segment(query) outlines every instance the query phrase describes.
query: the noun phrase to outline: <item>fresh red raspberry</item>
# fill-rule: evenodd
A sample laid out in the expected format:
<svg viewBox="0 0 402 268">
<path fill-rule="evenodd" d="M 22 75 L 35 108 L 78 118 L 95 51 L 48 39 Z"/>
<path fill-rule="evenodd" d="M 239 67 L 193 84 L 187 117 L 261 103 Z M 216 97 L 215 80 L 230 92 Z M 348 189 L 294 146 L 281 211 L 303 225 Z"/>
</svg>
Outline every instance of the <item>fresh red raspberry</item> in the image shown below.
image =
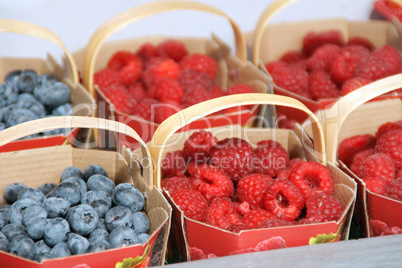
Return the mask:
<svg viewBox="0 0 402 268">
<path fill-rule="evenodd" d="M 312 96 L 315 100 L 330 98 L 334 98 L 339 97 L 341 92 L 340 91 L 337 86 L 335 82 L 332 81 L 330 75 L 326 71 L 318 69 L 310 73 L 309 84 L 309 91 Z"/>
<path fill-rule="evenodd" d="M 190 179 L 185 177 L 172 177 L 162 180 L 161 183 L 162 189 L 163 189 L 168 192 L 171 195 L 177 191 L 179 191 L 185 189 L 193 189 Z"/>
<path fill-rule="evenodd" d="M 372 82 L 371 80 L 365 78 L 359 77 L 353 77 L 345 82 L 342 86 L 341 91 L 341 95 L 344 96 L 353 91 L 359 88 Z"/>
<path fill-rule="evenodd" d="M 212 87 L 214 82 L 209 76 L 209 75 L 203 72 L 199 72 L 195 70 L 191 69 L 183 69 L 178 78 L 181 85 L 186 91 L 192 90 L 192 88 L 196 85 L 201 85 L 207 89 L 209 91 Z"/>
<path fill-rule="evenodd" d="M 301 52 L 297 51 L 289 51 L 284 54 L 283 54 L 279 60 L 287 63 L 296 63 L 301 61 L 305 59 L 305 55 Z"/>
<path fill-rule="evenodd" d="M 171 39 L 165 41 L 157 46 L 157 52 L 158 50 L 160 56 L 173 59 L 177 62 L 181 61 L 180 60 L 188 55 L 188 52 L 186 47 L 183 42 L 177 40 L 173 40 Z"/>
<path fill-rule="evenodd" d="M 359 45 L 364 47 L 371 51 L 372 50 L 375 48 L 375 45 L 368 39 L 364 37 L 358 36 L 354 36 L 350 38 L 346 44 L 346 46 L 355 45 Z"/>
<path fill-rule="evenodd" d="M 301 215 L 301 211 L 304 206 L 304 200 L 302 194 L 298 188 L 292 183 L 288 180 L 282 179 L 274 179 L 268 186 L 265 193 L 264 198 L 264 202 L 266 210 L 272 212 L 277 218 L 284 219 L 288 221 L 292 221 Z"/>
<path fill-rule="evenodd" d="M 128 51 L 125 51 L 121 50 L 116 52 L 110 57 L 110 58 L 107 64 L 107 68 L 110 69 L 117 71 L 118 71 L 126 65 L 132 62 L 135 62 L 140 59 L 134 54 Z"/>
<path fill-rule="evenodd" d="M 307 69 L 310 70 L 314 70 L 321 69 L 327 71 L 329 70 L 331 64 L 335 57 L 336 57 L 342 53 L 342 49 L 340 46 L 333 44 L 325 44 L 315 50 L 311 57 L 307 60 Z"/>
<path fill-rule="evenodd" d="M 395 168 L 399 169 L 400 168 L 402 167 L 402 130 L 392 130 L 383 134 L 377 141 L 376 148 L 375 146 L 376 151 L 384 153 L 389 154 L 394 161 L 395 163 Z"/>
<path fill-rule="evenodd" d="M 376 139 L 373 135 L 367 134 L 363 135 L 355 135 L 355 136 L 344 139 L 339 145 L 338 150 L 338 156 L 339 160 L 349 167 L 352 163 L 354 156 L 358 153 L 365 150 L 370 149 L 375 147 Z"/>
<path fill-rule="evenodd" d="M 366 149 L 356 154 L 353 159 L 352 164 L 349 166 L 348 166 L 353 173 L 359 176 L 362 164 L 369 156 L 375 153 L 374 149 Z"/>
<path fill-rule="evenodd" d="M 291 222 L 283 219 L 274 219 L 272 220 L 267 220 L 262 223 L 257 227 L 260 228 L 271 228 L 287 226 L 291 226 L 295 225 Z"/>
<path fill-rule="evenodd" d="M 204 72 L 208 74 L 211 79 L 215 79 L 218 70 L 218 66 L 216 60 L 208 55 L 196 53 L 187 56 L 180 61 L 180 66 L 183 70 L 186 69 L 192 69 L 199 72 Z"/>
<path fill-rule="evenodd" d="M 174 202 L 187 217 L 194 220 L 201 221 L 204 219 L 205 213 L 208 207 L 208 202 L 204 196 L 199 192 L 195 190 L 191 189 L 182 189 L 184 190 L 177 191 L 172 194 L 171 197 Z"/>
<path fill-rule="evenodd" d="M 300 191 L 304 199 L 308 199 L 310 196 L 320 192 L 322 192 L 329 195 L 334 193 L 334 181 L 327 167 L 319 163 L 311 161 L 307 161 L 297 165 L 292 169 L 290 174 L 289 179 Z"/>
<path fill-rule="evenodd" d="M 388 155 L 384 153 L 375 153 L 367 158 L 361 165 L 360 172 L 359 176 L 363 178 L 368 177 L 382 177 L 386 180 L 387 186 L 394 180 L 395 176 L 395 165 L 393 159 Z"/>
<path fill-rule="evenodd" d="M 250 212 L 243 216 L 241 220 L 243 224 L 245 224 L 251 227 L 251 228 L 255 228 L 265 221 L 268 220 L 273 220 L 277 217 L 270 212 L 264 209 L 252 209 Z"/>
<path fill-rule="evenodd" d="M 231 198 L 234 192 L 234 188 L 233 183 L 225 173 L 219 169 L 215 167 L 204 164 L 197 167 L 192 177 L 192 181 L 191 181 L 193 188 L 197 190 L 203 194 L 208 200 L 215 198 Z"/>
<path fill-rule="evenodd" d="M 365 182 L 366 186 L 367 189 L 374 193 L 376 193 L 380 195 L 387 196 L 387 190 L 388 186 L 385 179 L 382 177 L 364 177 L 361 179 Z"/>
<path fill-rule="evenodd" d="M 143 81 L 148 88 L 160 81 L 166 78 L 178 78 L 179 75 L 181 70 L 180 71 L 180 66 L 174 60 L 170 59 L 165 59 L 159 63 L 150 65 L 146 68 L 144 72 L 142 77 Z"/>
<path fill-rule="evenodd" d="M 271 177 L 276 177 L 278 172 L 287 168 L 289 163 L 289 156 L 286 150 L 279 144 L 269 145 L 264 142 L 266 141 L 261 141 L 257 143 L 257 147 L 255 151 L 256 160 L 254 169 L 256 173 L 261 173 L 267 175 Z"/>
<path fill-rule="evenodd" d="M 155 90 L 155 95 L 156 99 L 162 102 L 169 101 L 174 101 L 178 103 L 180 103 L 182 98 L 184 95 L 184 90 L 181 86 L 179 82 L 176 78 L 166 78 L 154 84 Z"/>
<path fill-rule="evenodd" d="M 393 199 L 397 200 L 402 201 L 402 178 L 396 178 L 388 187 L 388 196 Z"/>
<path fill-rule="evenodd" d="M 377 49 L 372 52 L 372 55 L 379 58 L 384 59 L 387 64 L 388 75 L 392 75 L 398 73 L 400 69 L 401 63 L 401 58 L 400 54 L 397 49 L 391 46 L 387 45 L 386 45 L 381 48 Z"/>
<path fill-rule="evenodd" d="M 236 209 L 236 211 L 240 213 L 242 215 L 244 215 L 250 212 L 251 208 L 249 203 L 246 201 L 245 201 L 241 203 L 237 202 L 234 202 Z"/>
<path fill-rule="evenodd" d="M 156 48 L 153 44 L 149 43 L 145 43 L 136 51 L 136 55 L 138 55 L 144 62 L 148 61 L 152 58 L 160 56 Z"/>
<path fill-rule="evenodd" d="M 183 150 L 185 157 L 189 160 L 194 161 L 198 163 L 206 163 L 210 156 L 210 151 L 213 146 L 217 143 L 217 139 L 210 131 L 200 130 L 195 132 L 188 138 L 184 144 L 184 148 Z"/>
<path fill-rule="evenodd" d="M 206 210 L 205 215 L 204 222 L 211 225 L 224 229 L 227 229 L 231 225 L 240 223 L 240 216 L 237 212 L 234 205 L 230 199 L 224 198 L 225 199 L 220 199 L 213 202 L 210 205 Z"/>
<path fill-rule="evenodd" d="M 252 159 L 253 161 L 254 153 L 252 146 L 246 141 L 240 138 L 226 138 L 226 139 L 219 141 L 211 150 L 210 156 L 212 165 L 222 169 L 234 182 L 238 182 L 242 178 L 253 172 Z"/>
<path fill-rule="evenodd" d="M 192 177 L 194 175 L 195 171 L 200 164 L 203 164 L 205 163 L 197 163 L 193 161 L 189 163 L 187 169 L 187 174 Z"/>
<path fill-rule="evenodd" d="M 277 237 L 272 237 L 257 244 L 255 248 L 255 249 L 257 252 L 262 251 L 273 250 L 275 249 L 286 248 L 286 241 L 280 236 L 275 236 Z"/>
<path fill-rule="evenodd" d="M 146 92 L 142 83 L 138 82 L 129 86 L 128 91 L 132 97 L 133 98 L 138 102 L 146 97 Z"/>
<path fill-rule="evenodd" d="M 171 152 L 168 152 L 162 161 L 162 166 L 161 168 L 163 173 L 165 177 L 184 177 L 186 170 L 186 162 L 183 156 L 182 151 L 175 151 Z"/>
<path fill-rule="evenodd" d="M 287 170 L 282 170 L 277 173 L 277 175 L 276 179 L 286 179 L 286 181 L 289 177 L 290 173 L 291 170 L 289 169 L 285 169 Z"/>
<path fill-rule="evenodd" d="M 378 129 L 375 136 L 376 136 L 377 140 L 378 139 L 385 133 L 392 130 L 402 130 L 402 120 L 395 122 L 387 122 L 381 125 Z"/>
<path fill-rule="evenodd" d="M 274 147 L 282 147 L 281 143 L 278 142 L 274 140 L 262 140 L 257 143 L 257 148 Z"/>
<path fill-rule="evenodd" d="M 246 93 L 255 93 L 254 88 L 251 86 L 247 84 L 237 84 L 227 89 L 226 94 L 227 92 L 227 95 L 239 94 Z"/>
<path fill-rule="evenodd" d="M 200 260 L 205 258 L 205 254 L 204 253 L 201 249 L 194 247 L 189 247 L 189 252 L 191 259 L 191 261 Z"/>
<path fill-rule="evenodd" d="M 340 31 L 336 30 L 330 30 L 332 31 L 318 32 L 320 33 L 314 32 L 309 32 L 303 39 L 303 51 L 306 55 L 310 55 L 319 47 L 325 44 L 335 44 L 343 47 L 344 41 L 343 37 Z"/>
<path fill-rule="evenodd" d="M 372 80 L 377 80 L 391 75 L 395 73 L 396 72 L 391 71 L 390 66 L 387 62 L 385 58 L 382 58 L 371 53 L 370 55 L 364 58 L 356 68 L 354 76 L 357 76 Z"/>
<path fill-rule="evenodd" d="M 323 193 L 318 193 L 311 196 L 306 200 L 306 204 L 307 212 L 306 217 L 312 217 L 319 216 L 323 217 L 322 221 L 338 221 L 345 209 L 343 205 L 339 199 L 334 196 Z"/>
<path fill-rule="evenodd" d="M 159 105 L 161 103 L 157 101 L 158 100 L 148 98 L 144 98 L 138 103 L 137 104 L 134 110 L 134 114 L 140 116 L 146 120 L 151 121 L 152 121 L 154 114 L 155 106 Z"/>
<path fill-rule="evenodd" d="M 98 85 L 99 89 L 103 91 L 109 87 L 112 86 L 119 86 L 123 85 L 123 84 L 117 71 L 116 71 L 109 69 L 103 69 L 95 73 L 94 78 L 94 85 Z"/>
<path fill-rule="evenodd" d="M 297 165 L 304 162 L 304 161 L 299 158 L 294 158 L 295 159 L 291 159 L 289 162 L 289 168 L 291 169 Z"/>
<path fill-rule="evenodd" d="M 200 85 L 194 85 L 190 91 L 186 91 L 182 99 L 182 103 L 185 105 L 190 106 L 206 101 L 212 98 L 211 94 L 204 86 Z"/>
<path fill-rule="evenodd" d="M 211 96 L 211 98 L 216 98 L 221 97 L 226 95 L 226 93 L 221 87 L 217 85 L 213 85 L 211 88 L 210 92 Z"/>
<path fill-rule="evenodd" d="M 117 111 L 131 115 L 134 111 L 136 104 L 136 100 L 131 97 L 131 96 L 124 86 L 111 86 L 107 88 L 107 89 L 104 93 L 109 100 L 114 106 Z"/>
<path fill-rule="evenodd" d="M 274 65 L 271 62 L 270 66 L 265 65 L 267 69 L 276 85 L 292 92 L 301 95 L 308 93 L 309 81 L 309 75 L 306 70 L 301 69 L 293 67 L 285 63 L 278 64 Z"/>
<path fill-rule="evenodd" d="M 141 77 L 143 65 L 141 60 L 138 56 L 133 55 L 135 58 L 122 67 L 118 72 L 121 79 L 124 85 L 129 86 L 134 83 Z"/>
<path fill-rule="evenodd" d="M 154 122 L 159 123 L 159 124 L 174 114 L 182 110 L 183 108 L 180 104 L 174 101 L 166 101 L 157 105 L 156 106 L 154 110 L 155 112 L 154 118 Z"/>
<path fill-rule="evenodd" d="M 245 224 L 240 223 L 238 224 L 234 224 L 230 225 L 227 229 L 228 231 L 236 233 L 240 233 L 241 231 L 246 230 L 253 229 L 250 226 Z"/>
<path fill-rule="evenodd" d="M 365 47 L 354 45 L 356 46 L 345 47 L 342 52 L 342 53 L 336 56 L 331 63 L 329 68 L 332 79 L 337 83 L 341 84 L 355 76 L 354 75 L 355 71 L 357 67 L 363 59 L 365 57 L 370 53 Z"/>
<path fill-rule="evenodd" d="M 245 201 L 250 204 L 251 208 L 264 208 L 263 196 L 268 185 L 272 180 L 272 178 L 268 176 L 261 174 L 251 174 L 244 177 L 238 182 L 236 189 L 236 198 L 240 203 Z"/>
<path fill-rule="evenodd" d="M 383 222 L 378 220 L 374 220 L 370 219 L 370 223 L 372 235 L 375 236 L 381 236 L 385 235 L 386 231 L 389 229 L 386 223 Z"/>
</svg>

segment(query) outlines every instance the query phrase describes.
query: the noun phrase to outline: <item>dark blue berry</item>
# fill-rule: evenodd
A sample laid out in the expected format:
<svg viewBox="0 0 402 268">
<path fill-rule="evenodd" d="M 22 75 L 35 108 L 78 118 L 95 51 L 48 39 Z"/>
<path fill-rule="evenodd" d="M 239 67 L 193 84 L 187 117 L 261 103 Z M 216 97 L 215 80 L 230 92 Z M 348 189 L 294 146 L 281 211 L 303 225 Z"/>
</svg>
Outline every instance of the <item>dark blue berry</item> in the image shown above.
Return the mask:
<svg viewBox="0 0 402 268">
<path fill-rule="evenodd" d="M 112 248 L 109 242 L 108 241 L 97 239 L 99 240 L 94 240 L 92 243 L 91 241 L 88 249 L 88 253 L 90 253 L 102 251 L 107 250 Z"/>
<path fill-rule="evenodd" d="M 8 127 L 11 127 L 19 124 L 22 123 L 37 119 L 37 117 L 31 110 L 23 109 L 15 109 L 13 110 L 12 110 L 8 118 L 7 122 L 6 122 Z"/>
<path fill-rule="evenodd" d="M 36 84 L 37 76 L 36 72 L 32 70 L 25 70 L 21 72 L 16 81 L 17 89 L 18 87 L 19 92 L 24 93 L 32 93 Z"/>
<path fill-rule="evenodd" d="M 70 207 L 71 203 L 67 200 L 63 198 L 59 197 L 49 197 L 44 201 L 43 205 L 48 214 L 48 218 L 65 217 Z"/>
<path fill-rule="evenodd" d="M 67 234 L 67 240 L 66 242 L 73 256 L 74 255 L 82 254 L 86 253 L 87 250 L 89 246 L 89 241 L 84 237 L 78 234 L 70 232 L 70 233 Z"/>
<path fill-rule="evenodd" d="M 70 97 L 70 91 L 69 87 L 65 84 L 61 82 L 57 82 L 52 84 L 48 83 L 40 87 L 36 87 L 34 91 L 34 95 L 42 104 L 51 109 L 55 108 L 69 101 Z"/>
<path fill-rule="evenodd" d="M 104 218 L 106 213 L 111 207 L 112 203 L 111 198 L 106 192 L 102 191 L 89 191 L 85 193 L 84 193 L 81 198 L 81 203 L 84 204 L 88 204 L 92 206 L 97 212 L 100 218 Z"/>
<path fill-rule="evenodd" d="M 137 234 L 146 233 L 150 232 L 149 231 L 150 225 L 149 219 L 146 214 L 145 214 L 142 212 L 134 212 L 133 215 L 133 228 Z"/>
<path fill-rule="evenodd" d="M 149 236 L 147 233 L 142 233 L 138 235 L 140 245 L 141 244 L 143 244 L 148 240 Z"/>
<path fill-rule="evenodd" d="M 5 78 L 5 81 L 10 82 L 17 78 L 18 78 L 18 77 L 21 73 L 23 71 L 19 70 L 14 70 L 9 72 L 8 72 Z"/>
<path fill-rule="evenodd" d="M 103 240 L 107 240 L 109 234 L 106 229 L 95 229 L 90 235 L 88 240 L 90 241 L 88 242 L 92 242 L 99 239 Z"/>
<path fill-rule="evenodd" d="M 17 102 L 14 107 L 14 109 L 24 109 L 29 110 L 35 114 L 37 118 L 42 118 L 46 116 L 46 110 L 44 106 L 39 102 L 35 100 L 33 101 L 17 101 Z"/>
<path fill-rule="evenodd" d="M 109 178 L 103 175 L 98 174 L 94 174 L 88 179 L 87 184 L 88 190 L 93 190 L 104 191 L 111 195 L 113 194 L 113 190 L 115 187 L 115 185 L 113 181 Z"/>
<path fill-rule="evenodd" d="M 60 178 L 61 180 L 62 181 L 67 178 L 72 177 L 78 177 L 82 179 L 84 179 L 85 178 L 84 173 L 81 169 L 75 166 L 70 166 L 66 168 L 62 171 Z"/>
<path fill-rule="evenodd" d="M 42 74 L 37 77 L 36 82 L 35 88 L 37 87 L 41 87 L 48 84 L 53 84 L 60 81 L 59 80 L 59 79 L 53 75 L 51 74 Z"/>
<path fill-rule="evenodd" d="M 53 183 L 45 183 L 41 185 L 38 187 L 38 191 L 39 190 L 45 195 L 46 195 L 50 192 L 54 190 L 54 189 L 57 185 Z"/>
<path fill-rule="evenodd" d="M 46 253 L 50 253 L 51 249 L 45 242 L 44 240 L 40 240 L 36 242 L 35 241 L 36 249 L 35 254 Z"/>
<path fill-rule="evenodd" d="M 143 195 L 134 185 L 127 183 L 123 183 L 116 186 L 113 192 L 113 202 L 115 205 L 128 207 L 133 212 L 142 211 L 144 207 L 145 203 L 145 199 Z"/>
<path fill-rule="evenodd" d="M 98 174 L 102 175 L 106 177 L 109 177 L 108 174 L 104 168 L 98 165 L 92 164 L 94 165 L 90 165 L 85 169 L 84 176 L 84 180 L 87 181 L 93 175 Z"/>
<path fill-rule="evenodd" d="M 18 98 L 19 93 L 17 88 L 13 82 L 5 82 L 0 85 L 0 107 L 5 107 L 16 103 Z"/>
<path fill-rule="evenodd" d="M 52 219 L 48 219 L 44 232 L 44 239 L 46 243 L 50 246 L 54 246 L 58 243 L 64 241 L 65 238 L 70 229 L 69 223 L 64 219 L 62 218 L 56 218 Z"/>
<path fill-rule="evenodd" d="M 7 128 L 7 125 L 5 123 L 1 122 L 0 123 L 0 131 L 1 131 Z"/>
<path fill-rule="evenodd" d="M 71 177 L 67 177 L 69 178 L 62 179 L 62 182 L 73 182 L 78 183 L 78 184 L 80 187 L 81 198 L 83 197 L 81 196 L 87 192 L 87 186 L 85 182 L 85 181 L 78 177 L 74 176 Z"/>
<path fill-rule="evenodd" d="M 40 203 L 32 199 L 26 198 L 22 199 L 19 199 L 11 205 L 10 210 L 10 223 L 22 224 L 22 214 L 27 207 L 34 205 L 40 205 Z"/>
<path fill-rule="evenodd" d="M 105 224 L 108 231 L 110 232 L 118 227 L 126 227 L 131 228 L 133 223 L 132 220 L 132 212 L 127 207 L 121 206 L 116 206 L 114 207 L 113 207 L 106 213 L 105 218 Z"/>
<path fill-rule="evenodd" d="M 13 236 L 22 234 L 26 234 L 26 229 L 24 226 L 17 224 L 9 223 L 1 229 L 1 231 L 7 238 L 10 242 L 10 240 Z"/>
<path fill-rule="evenodd" d="M 0 232 L 0 250 L 3 251 L 8 252 L 9 246 L 9 242 L 6 236 Z"/>
<path fill-rule="evenodd" d="M 40 205 L 32 205 L 34 206 L 30 206 L 25 209 L 22 214 L 22 221 L 23 225 L 27 226 L 26 224 L 29 220 L 33 218 L 38 217 L 45 219 L 47 218 L 47 213 L 44 207 Z"/>
<path fill-rule="evenodd" d="M 70 103 L 66 103 L 57 107 L 52 110 L 52 115 L 59 116 L 64 116 L 73 115 L 73 111 L 72 106 Z"/>
<path fill-rule="evenodd" d="M 34 239 L 35 240 L 42 239 L 44 235 L 45 228 L 47 223 L 47 221 L 45 218 L 39 217 L 34 217 L 30 219 L 25 223 L 26 228 L 26 232 L 30 238 Z"/>
<path fill-rule="evenodd" d="M 109 234 L 108 241 L 112 248 L 118 248 L 124 245 L 127 246 L 139 243 L 139 239 L 137 235 L 134 231 L 134 230 L 128 227 L 119 227 L 115 229 Z"/>
<path fill-rule="evenodd" d="M 26 198 L 32 199 L 38 202 L 39 203 L 43 203 L 46 197 L 45 196 L 41 191 L 35 188 L 30 187 L 26 187 L 19 192 L 17 199 L 18 200 Z"/>
<path fill-rule="evenodd" d="M 5 107 L 0 108 L 0 118 L 2 122 L 7 123 L 8 120 L 10 115 L 13 110 L 15 106 L 15 104 L 10 105 Z"/>
<path fill-rule="evenodd" d="M 81 204 L 72 208 L 68 213 L 66 217 L 71 226 L 71 230 L 79 234 L 84 235 L 89 235 L 92 231 L 96 229 L 99 219 L 98 215 L 94 208 L 89 205 L 85 204 Z"/>
<path fill-rule="evenodd" d="M 63 198 L 67 200 L 71 203 L 71 207 L 79 203 L 81 198 L 81 190 L 79 184 L 75 182 L 60 182 L 62 183 L 58 184 L 52 192 L 48 193 L 47 197 L 59 197 Z"/>
<path fill-rule="evenodd" d="M 96 228 L 97 229 L 102 229 L 107 230 L 106 227 L 104 218 L 99 218 L 98 224 Z"/>
<path fill-rule="evenodd" d="M 71 256 L 71 253 L 69 248 L 67 244 L 63 242 L 59 242 L 51 249 L 50 254 L 52 258 L 58 258 Z"/>
<path fill-rule="evenodd" d="M 27 186 L 21 183 L 13 183 L 6 186 L 3 192 L 4 197 L 9 204 L 10 204 L 14 203 L 17 199 L 19 193 L 22 189 L 27 187 Z"/>
<path fill-rule="evenodd" d="M 41 253 L 34 255 L 34 256 L 33 260 L 40 263 L 44 261 L 45 260 L 51 259 L 52 257 L 50 253 Z"/>
<path fill-rule="evenodd" d="M 30 238 L 26 236 L 22 235 L 17 235 L 12 238 L 9 243 L 9 252 L 18 256 L 26 258 L 33 260 L 34 255 L 36 247 L 34 241 Z"/>
</svg>

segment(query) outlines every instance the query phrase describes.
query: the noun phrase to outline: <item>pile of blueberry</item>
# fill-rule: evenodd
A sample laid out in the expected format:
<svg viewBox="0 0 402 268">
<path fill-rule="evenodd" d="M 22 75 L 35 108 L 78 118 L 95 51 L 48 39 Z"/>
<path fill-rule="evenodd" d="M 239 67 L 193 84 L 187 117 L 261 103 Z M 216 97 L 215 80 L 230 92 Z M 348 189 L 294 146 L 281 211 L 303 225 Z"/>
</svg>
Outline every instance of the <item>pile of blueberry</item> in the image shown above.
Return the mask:
<svg viewBox="0 0 402 268">
<path fill-rule="evenodd" d="M 10 72 L 6 75 L 5 81 L 0 86 L 0 131 L 4 129 L 24 122 L 49 116 L 64 116 L 69 115 L 72 111 L 72 107 L 70 99 L 70 89 L 65 83 L 61 82 L 54 76 L 50 74 L 37 75 L 35 71 L 28 69 L 24 70 L 18 70 Z M 47 135 L 52 135 L 59 134 L 64 130 L 60 129 L 49 131 L 40 134 Z M 32 138 L 39 134 L 28 136 L 28 138 Z"/>
<path fill-rule="evenodd" d="M 0 249 L 25 258 L 40 262 L 46 259 L 65 257 L 72 255 L 95 252 L 146 242 L 149 237 L 149 219 L 143 210 L 145 203 L 145 197 L 135 186 L 129 183 L 122 183 L 115 186 L 114 182 L 109 178 L 105 169 L 98 165 L 90 165 L 83 172 L 80 168 L 72 166 L 63 170 L 60 184 L 45 183 L 37 188 L 28 187 L 20 183 L 9 184 L 4 190 L 4 198 L 8 204 L 0 205 Z"/>
</svg>

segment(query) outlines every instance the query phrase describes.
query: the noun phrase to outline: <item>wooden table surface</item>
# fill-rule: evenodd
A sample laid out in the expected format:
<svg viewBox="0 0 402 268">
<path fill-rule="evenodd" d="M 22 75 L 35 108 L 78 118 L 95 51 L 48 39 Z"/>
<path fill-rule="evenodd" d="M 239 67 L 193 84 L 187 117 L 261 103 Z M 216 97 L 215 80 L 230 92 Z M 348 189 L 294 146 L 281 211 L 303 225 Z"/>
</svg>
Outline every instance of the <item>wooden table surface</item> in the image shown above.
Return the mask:
<svg viewBox="0 0 402 268">
<path fill-rule="evenodd" d="M 316 245 L 274 250 L 262 252 L 251 253 L 192 262 L 166 265 L 165 267 L 172 268 L 190 268 L 207 267 L 211 268 L 220 267 L 270 267 L 279 267 L 283 268 L 288 267 L 306 268 L 325 267 L 388 267 L 402 267 L 402 235 L 392 235 L 379 237 L 345 241 Z"/>
</svg>

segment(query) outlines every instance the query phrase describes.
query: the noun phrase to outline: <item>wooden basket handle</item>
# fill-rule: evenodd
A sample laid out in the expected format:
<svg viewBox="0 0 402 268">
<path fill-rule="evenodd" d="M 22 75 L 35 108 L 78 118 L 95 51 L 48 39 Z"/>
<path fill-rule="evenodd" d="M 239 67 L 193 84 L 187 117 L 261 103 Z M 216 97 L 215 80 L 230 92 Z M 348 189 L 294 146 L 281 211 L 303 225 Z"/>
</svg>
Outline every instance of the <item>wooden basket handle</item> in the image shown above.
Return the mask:
<svg viewBox="0 0 402 268">
<path fill-rule="evenodd" d="M 59 46 L 64 52 L 65 56 L 67 60 L 67 71 L 66 75 L 74 84 L 74 85 L 79 83 L 78 73 L 76 65 L 74 60 L 71 54 L 67 49 L 59 37 L 49 30 L 40 26 L 23 21 L 7 19 L 0 19 L 0 31 L 3 32 L 17 33 L 42 39 L 49 41 Z"/>
<path fill-rule="evenodd" d="M 29 135 L 60 128 L 92 128 L 118 132 L 127 135 L 136 140 L 141 144 L 142 155 L 146 157 L 144 167 L 144 178 L 150 187 L 154 186 L 152 181 L 153 170 L 152 161 L 150 153 L 144 142 L 136 132 L 131 127 L 116 121 L 92 117 L 78 116 L 57 116 L 55 117 L 50 117 L 29 121 L 0 131 L 0 147 L 8 143 Z"/>
<path fill-rule="evenodd" d="M 402 87 L 402 74 L 399 74 L 375 81 L 356 90 L 339 99 L 332 107 L 326 115 L 325 118 L 324 128 L 326 140 L 327 154 L 327 160 L 332 163 L 337 162 L 337 152 L 339 133 L 342 125 L 348 116 L 358 107 L 362 104 L 379 96 L 386 93 Z"/>
<path fill-rule="evenodd" d="M 159 189 L 162 175 L 161 172 L 162 154 L 166 146 L 168 139 L 178 130 L 190 123 L 208 115 L 224 109 L 241 105 L 253 105 L 257 104 L 278 105 L 294 108 L 302 111 L 308 114 L 312 119 L 312 123 L 314 139 L 314 150 L 321 154 L 323 163 L 326 163 L 325 156 L 325 147 L 322 127 L 316 115 L 307 108 L 304 104 L 297 100 L 292 98 L 278 95 L 257 93 L 251 93 L 247 94 L 239 94 L 221 97 L 206 101 L 187 108 L 173 115 L 160 124 L 160 125 L 156 130 L 150 143 L 150 151 L 155 164 L 154 169 L 154 183 Z"/>
<path fill-rule="evenodd" d="M 239 25 L 230 17 L 218 8 L 202 3 L 190 1 L 158 1 L 135 7 L 117 15 L 104 23 L 94 32 L 89 41 L 86 48 L 86 54 L 84 59 L 83 76 L 83 82 L 85 87 L 89 89 L 90 93 L 94 96 L 94 77 L 95 63 L 102 44 L 110 35 L 132 23 L 149 16 L 156 14 L 173 10 L 195 10 L 207 12 L 221 16 L 227 19 L 230 23 L 233 29 L 236 43 L 236 55 L 242 62 L 247 63 L 247 50 L 245 37 Z"/>
</svg>

